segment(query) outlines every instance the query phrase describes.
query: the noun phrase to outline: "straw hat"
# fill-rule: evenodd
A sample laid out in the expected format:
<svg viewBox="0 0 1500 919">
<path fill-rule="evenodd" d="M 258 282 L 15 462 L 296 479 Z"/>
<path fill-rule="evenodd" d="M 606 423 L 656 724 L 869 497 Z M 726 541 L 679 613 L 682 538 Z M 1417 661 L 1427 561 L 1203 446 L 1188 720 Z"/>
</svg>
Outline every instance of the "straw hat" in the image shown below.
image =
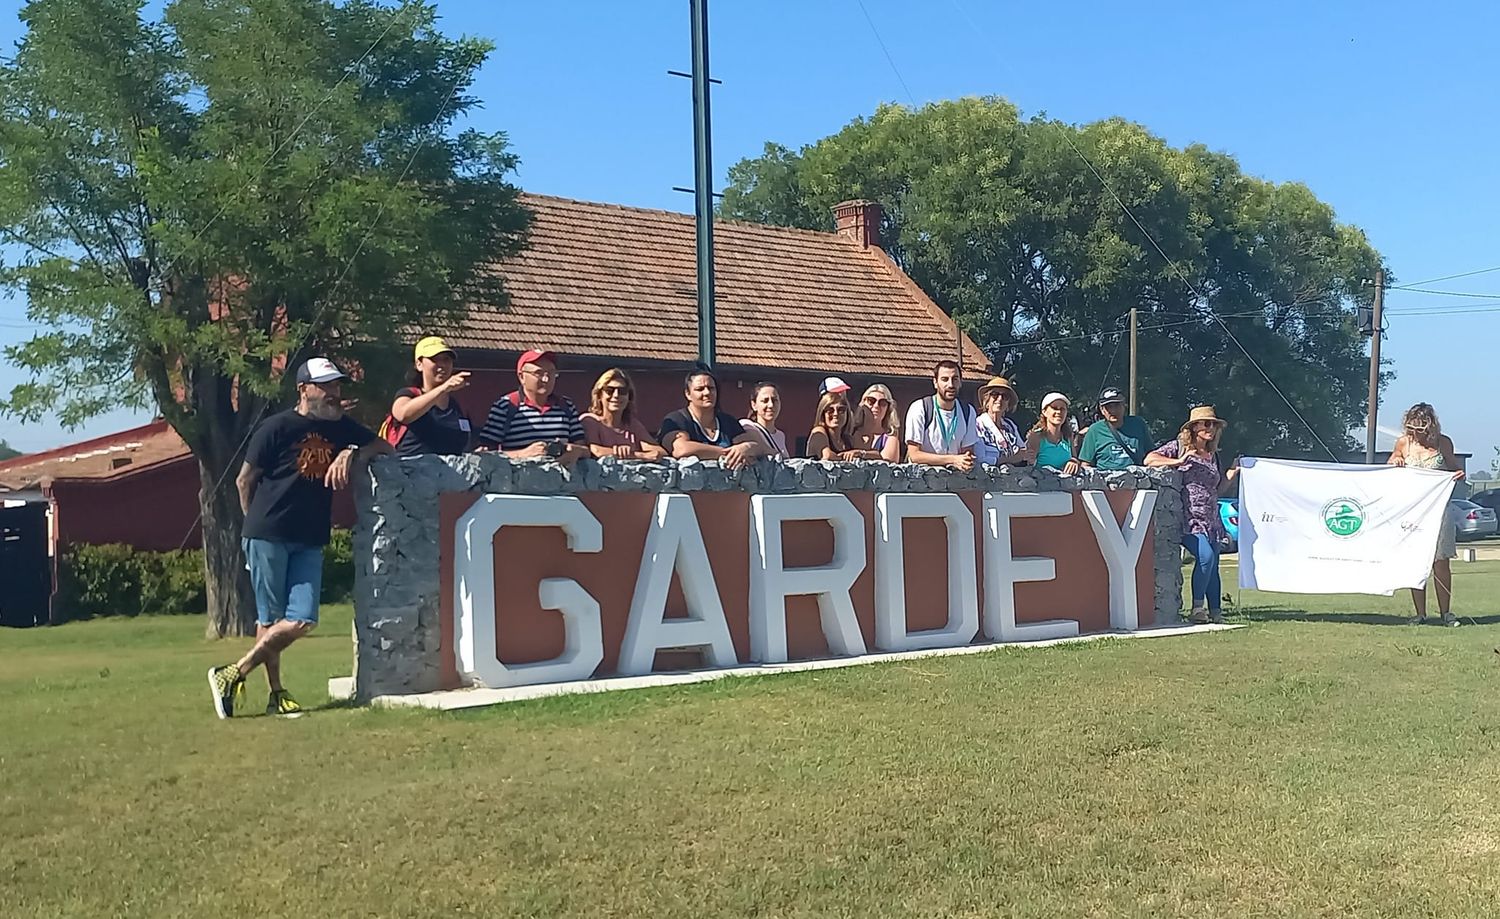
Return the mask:
<svg viewBox="0 0 1500 919">
<path fill-rule="evenodd" d="M 1195 407 L 1191 410 L 1189 419 L 1181 426 L 1180 431 L 1184 431 L 1192 425 L 1199 422 L 1209 422 L 1218 426 L 1221 430 L 1227 426 L 1227 422 L 1217 416 L 1213 406 L 1204 405 Z"/>
<path fill-rule="evenodd" d="M 982 406 L 989 395 L 998 390 L 1008 392 L 1013 403 L 1019 403 L 1018 395 L 1010 382 L 1004 376 L 995 376 L 979 388 L 978 395 L 979 404 Z"/>
</svg>

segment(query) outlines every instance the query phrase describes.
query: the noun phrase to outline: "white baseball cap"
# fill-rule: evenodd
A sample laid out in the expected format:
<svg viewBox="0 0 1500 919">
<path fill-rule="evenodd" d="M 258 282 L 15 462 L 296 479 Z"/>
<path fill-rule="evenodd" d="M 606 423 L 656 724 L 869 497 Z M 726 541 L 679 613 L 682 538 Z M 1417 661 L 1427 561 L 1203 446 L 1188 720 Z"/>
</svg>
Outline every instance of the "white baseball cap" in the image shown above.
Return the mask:
<svg viewBox="0 0 1500 919">
<path fill-rule="evenodd" d="M 307 360 L 298 370 L 296 379 L 298 384 L 309 383 L 320 384 L 346 378 L 345 374 L 329 359 L 322 357 L 314 357 Z"/>
<path fill-rule="evenodd" d="M 820 394 L 848 392 L 851 388 L 842 378 L 835 376 L 831 376 L 824 379 L 820 384 L 819 390 Z"/>
<path fill-rule="evenodd" d="M 1067 396 L 1059 392 L 1050 392 L 1042 400 L 1040 404 L 1043 409 L 1057 401 L 1063 402 L 1065 407 L 1070 407 L 1070 401 Z"/>
</svg>

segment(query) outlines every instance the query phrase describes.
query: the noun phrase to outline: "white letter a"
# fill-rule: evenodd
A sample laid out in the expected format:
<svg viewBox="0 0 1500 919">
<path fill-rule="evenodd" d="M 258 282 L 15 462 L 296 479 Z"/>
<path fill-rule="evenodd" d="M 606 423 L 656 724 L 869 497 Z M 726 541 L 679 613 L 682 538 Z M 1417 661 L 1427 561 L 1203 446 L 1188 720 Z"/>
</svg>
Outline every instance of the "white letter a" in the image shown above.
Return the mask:
<svg viewBox="0 0 1500 919">
<path fill-rule="evenodd" d="M 738 661 L 691 499 L 687 494 L 659 494 L 654 515 L 646 540 L 617 669 L 622 676 L 651 673 L 657 649 L 701 648 L 708 668 L 734 667 Z M 684 618 L 664 618 L 673 571 L 678 573 L 690 616 Z"/>
</svg>

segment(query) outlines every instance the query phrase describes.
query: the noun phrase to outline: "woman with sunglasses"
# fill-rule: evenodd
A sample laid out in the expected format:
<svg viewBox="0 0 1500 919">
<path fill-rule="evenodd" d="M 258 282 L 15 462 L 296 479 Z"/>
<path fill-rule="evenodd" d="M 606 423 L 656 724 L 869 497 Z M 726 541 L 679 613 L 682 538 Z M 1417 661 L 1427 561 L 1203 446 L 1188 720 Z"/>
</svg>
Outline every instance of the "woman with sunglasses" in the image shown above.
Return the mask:
<svg viewBox="0 0 1500 919">
<path fill-rule="evenodd" d="M 809 458 L 828 461 L 862 459 L 865 451 L 860 447 L 856 430 L 854 414 L 842 392 L 829 392 L 824 394 L 817 405 L 816 420 L 807 440 L 807 454 Z"/>
<path fill-rule="evenodd" d="M 592 388 L 590 410 L 580 418 L 591 453 L 597 458 L 613 457 L 619 459 L 646 461 L 657 461 L 666 457 L 666 451 L 655 443 L 634 412 L 635 395 L 632 381 L 625 370 L 614 368 L 606 371 L 599 377 Z"/>
<path fill-rule="evenodd" d="M 856 440 L 863 455 L 859 458 L 897 463 L 901 460 L 902 440 L 902 415 L 898 405 L 887 385 L 876 383 L 866 389 L 855 412 Z"/>
<path fill-rule="evenodd" d="M 1403 432 L 1394 446 L 1387 464 L 1450 472 L 1457 481 L 1465 476 L 1450 437 L 1442 433 L 1440 423 L 1432 405 L 1424 402 L 1413 406 L 1402 415 Z M 1455 521 L 1449 516 L 1444 519 L 1433 563 L 1431 580 L 1434 585 L 1442 624 L 1446 626 L 1459 626 L 1459 621 L 1451 611 L 1452 587 L 1451 559 L 1457 557 Z M 1413 621 L 1417 624 L 1425 623 L 1427 616 L 1427 593 L 1425 587 L 1411 590 L 1416 615 Z"/>
<path fill-rule="evenodd" d="M 1023 465 L 1029 462 L 1026 439 L 1009 415 L 1018 405 L 1018 396 L 1006 377 L 995 376 L 979 389 L 979 406 L 982 410 L 977 421 L 978 442 L 975 459 L 987 465 Z"/>
<path fill-rule="evenodd" d="M 781 408 L 779 389 L 774 383 L 758 382 L 752 388 L 749 417 L 741 420 L 742 430 L 759 438 L 771 458 L 783 460 L 790 458 L 785 433 L 779 430 L 776 424 Z"/>
</svg>

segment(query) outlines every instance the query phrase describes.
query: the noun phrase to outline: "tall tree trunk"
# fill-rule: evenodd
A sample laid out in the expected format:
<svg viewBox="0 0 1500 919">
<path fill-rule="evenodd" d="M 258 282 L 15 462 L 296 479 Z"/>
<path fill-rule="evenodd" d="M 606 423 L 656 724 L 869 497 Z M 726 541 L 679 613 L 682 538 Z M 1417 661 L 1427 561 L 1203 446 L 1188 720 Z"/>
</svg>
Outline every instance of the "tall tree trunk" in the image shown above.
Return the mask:
<svg viewBox="0 0 1500 919">
<path fill-rule="evenodd" d="M 205 457 L 199 457 L 201 487 L 199 499 L 202 518 L 202 542 L 206 582 L 207 618 L 207 636 L 211 638 L 254 635 L 256 625 L 256 611 L 240 540 L 244 519 L 234 478 L 235 468 L 218 468 Z"/>
</svg>

